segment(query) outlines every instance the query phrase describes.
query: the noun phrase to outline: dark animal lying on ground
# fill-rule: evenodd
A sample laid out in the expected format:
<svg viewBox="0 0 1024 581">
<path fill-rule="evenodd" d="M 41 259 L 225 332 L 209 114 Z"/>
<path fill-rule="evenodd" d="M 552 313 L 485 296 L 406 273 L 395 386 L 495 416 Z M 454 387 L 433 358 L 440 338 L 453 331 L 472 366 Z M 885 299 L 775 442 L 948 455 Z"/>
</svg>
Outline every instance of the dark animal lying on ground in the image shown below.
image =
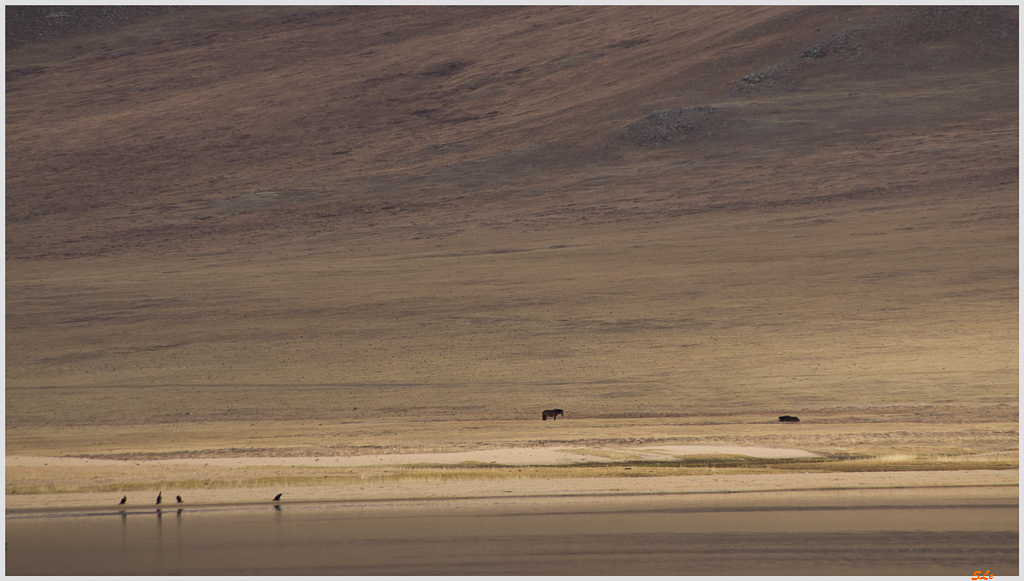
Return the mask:
<svg viewBox="0 0 1024 581">
<path fill-rule="evenodd" d="M 798 417 L 786 415 L 782 415 L 784 416 L 779 416 L 779 421 L 782 422 L 799 422 L 800 420 Z"/>
<path fill-rule="evenodd" d="M 556 420 L 557 416 L 561 414 L 564 419 L 564 414 L 563 410 L 559 409 L 555 409 L 551 410 L 544 410 L 542 413 L 542 420 L 546 420 L 550 417 L 553 421 Z"/>
</svg>

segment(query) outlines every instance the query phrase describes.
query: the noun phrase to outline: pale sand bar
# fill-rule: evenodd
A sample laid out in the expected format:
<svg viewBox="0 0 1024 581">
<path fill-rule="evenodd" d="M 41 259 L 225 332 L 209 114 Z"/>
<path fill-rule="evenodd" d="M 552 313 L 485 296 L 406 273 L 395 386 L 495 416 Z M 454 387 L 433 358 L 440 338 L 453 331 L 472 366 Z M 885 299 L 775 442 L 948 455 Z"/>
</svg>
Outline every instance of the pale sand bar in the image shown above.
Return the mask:
<svg viewBox="0 0 1024 581">
<path fill-rule="evenodd" d="M 603 495 L 798 490 L 1011 485 L 1019 485 L 1019 470 L 967 470 L 884 472 L 765 474 L 718 474 L 654 477 L 644 477 L 641 466 L 622 477 L 592 478 L 536 478 L 485 480 L 452 480 L 343 484 L 320 486 L 285 486 L 273 489 L 255 488 L 225 488 L 163 491 L 166 500 L 181 492 L 189 505 L 237 502 L 267 502 L 280 492 L 285 502 L 378 500 L 502 497 L 519 502 L 543 502 L 545 498 Z M 605 448 L 570 451 L 552 448 L 515 448 L 454 453 L 373 455 L 369 456 L 302 458 L 220 458 L 131 461 L 21 456 L 7 456 L 7 466 L 131 466 L 133 470 L 179 466 L 204 466 L 224 468 L 265 466 L 271 468 L 283 466 L 340 467 L 480 462 L 508 465 L 561 465 L 583 462 L 669 458 L 697 454 L 732 454 L 766 458 L 799 458 L 816 456 L 804 450 L 715 446 L 662 446 L 638 448 Z M 121 495 L 116 493 L 63 493 L 57 494 L 6 495 L 7 508 L 91 506 L 115 505 Z M 129 492 L 128 508 L 154 505 L 157 490 Z"/>
<path fill-rule="evenodd" d="M 7 456 L 6 466 L 109 466 L 142 464 L 151 466 L 192 465 L 228 467 L 255 466 L 366 466 L 428 464 L 456 464 L 470 462 L 518 466 L 523 465 L 563 465 L 597 461 L 664 460 L 686 455 L 740 455 L 758 458 L 810 458 L 819 456 L 804 450 L 758 447 L 718 446 L 661 446 L 637 448 L 603 448 L 590 450 L 551 448 L 514 448 L 447 453 L 395 454 L 330 457 L 279 457 L 195 458 L 137 461 L 97 459 L 67 457 Z"/>
</svg>

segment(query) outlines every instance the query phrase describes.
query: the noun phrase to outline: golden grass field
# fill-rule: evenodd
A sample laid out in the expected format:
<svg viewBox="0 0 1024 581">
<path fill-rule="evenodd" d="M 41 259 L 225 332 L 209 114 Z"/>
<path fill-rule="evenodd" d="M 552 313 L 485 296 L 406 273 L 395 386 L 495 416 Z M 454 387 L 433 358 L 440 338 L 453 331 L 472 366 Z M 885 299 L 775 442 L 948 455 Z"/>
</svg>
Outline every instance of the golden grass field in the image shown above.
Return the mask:
<svg viewBox="0 0 1024 581">
<path fill-rule="evenodd" d="M 773 472 L 936 470 L 962 485 L 972 469 L 1018 471 L 1018 74 L 1017 7 L 580 7 L 192 7 L 109 22 L 87 11 L 57 15 L 8 12 L 6 180 L 6 456 L 123 459 L 120 467 L 6 467 L 7 503 L 46 502 L 39 493 L 294 486 L 511 477 L 510 468 L 442 467 L 318 469 L 268 466 L 191 470 L 135 463 L 169 459 L 313 457 L 522 448 L 605 450 L 672 444 L 786 447 L 839 458 L 796 470 L 798 462 L 653 465 L 651 476 L 677 477 L 716 469 L 747 476 Z M 618 467 L 516 467 L 530 477 L 606 477 Z M 564 408 L 564 420 L 541 422 L 540 411 Z M 97 21 L 90 32 L 57 26 Z M 795 426 L 775 421 L 783 413 L 801 417 Z"/>
</svg>

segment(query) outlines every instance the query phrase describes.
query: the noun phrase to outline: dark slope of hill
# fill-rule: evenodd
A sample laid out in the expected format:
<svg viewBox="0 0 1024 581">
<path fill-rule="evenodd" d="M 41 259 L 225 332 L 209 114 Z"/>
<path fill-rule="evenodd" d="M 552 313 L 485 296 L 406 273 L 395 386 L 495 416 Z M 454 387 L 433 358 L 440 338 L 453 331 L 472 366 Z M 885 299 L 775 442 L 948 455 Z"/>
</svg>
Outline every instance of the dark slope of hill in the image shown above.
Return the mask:
<svg viewBox="0 0 1024 581">
<path fill-rule="evenodd" d="M 187 10 L 187 8 L 166 6 L 138 6 L 22 5 L 17 6 L 7 5 L 5 9 L 5 30 L 6 50 L 12 50 L 26 45 L 103 31 L 109 31 L 123 25 L 144 20 L 156 15 Z"/>
<path fill-rule="evenodd" d="M 80 256 L 129 248 L 158 253 L 180 248 L 183 239 L 231 244 L 281 230 L 292 236 L 381 213 L 456 206 L 474 212 L 464 195 L 521 208 L 523 198 L 539 204 L 537 190 L 588 190 L 646 162 L 662 164 L 665 155 L 696 159 L 722 154 L 801 156 L 832 146 L 842 151 L 882 130 L 921 134 L 917 117 L 928 115 L 935 133 L 954 121 L 1002 124 L 1013 83 L 1007 77 L 1017 64 L 1016 11 L 1012 8 L 897 9 L 879 8 L 473 8 L 196 8 L 89 35 L 81 35 L 7 52 L 7 250 L 9 258 Z M 714 113 L 705 127 L 674 129 L 676 146 L 699 144 L 699 150 L 670 154 L 621 138 L 621 128 L 656 111 L 711 106 Z M 956 115 L 933 115 L 928 104 L 956 107 Z M 978 91 L 949 92 L 974 84 Z M 867 92 L 864 83 L 887 87 Z M 784 201 L 768 195 L 764 204 Z"/>
<path fill-rule="evenodd" d="M 915 422 L 1015 421 L 1017 394 L 1018 63 L 1017 7 L 754 7 L 196 7 L 92 32 L 35 42 L 7 51 L 7 426 L 133 425 L 231 421 L 360 422 L 370 418 L 533 420 L 533 409 L 563 408 L 575 418 L 743 415 L 749 419 L 792 413 L 812 421 L 869 421 L 890 412 Z"/>
</svg>

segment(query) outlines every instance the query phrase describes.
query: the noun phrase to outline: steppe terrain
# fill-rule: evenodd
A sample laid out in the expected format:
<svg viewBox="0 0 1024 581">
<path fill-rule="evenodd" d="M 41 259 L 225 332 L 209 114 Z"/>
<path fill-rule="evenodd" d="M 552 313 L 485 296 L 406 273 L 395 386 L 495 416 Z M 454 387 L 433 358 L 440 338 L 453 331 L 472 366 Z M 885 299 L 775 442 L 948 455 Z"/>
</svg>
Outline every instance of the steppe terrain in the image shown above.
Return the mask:
<svg viewBox="0 0 1024 581">
<path fill-rule="evenodd" d="M 547 490 L 621 490 L 627 476 L 648 490 L 1018 483 L 1018 7 L 246 7 L 141 9 L 6 7 L 6 506 L 105 503 L 174 489 L 216 503 L 288 491 L 290 499 L 352 496 L 436 493 L 433 482 L 470 487 L 450 494 L 540 494 Z M 371 456 L 446 453 L 385 470 Z M 710 446 L 655 462 L 638 448 Z M 814 457 L 763 460 L 751 448 L 790 448 Z M 556 462 L 552 453 L 591 456 L 601 462 Z M 541 410 L 558 407 L 566 417 L 542 423 Z M 511 454 L 483 462 L 473 455 L 489 449 Z M 783 413 L 801 417 L 799 425 L 776 422 Z M 364 456 L 363 467 L 333 460 Z"/>
</svg>

